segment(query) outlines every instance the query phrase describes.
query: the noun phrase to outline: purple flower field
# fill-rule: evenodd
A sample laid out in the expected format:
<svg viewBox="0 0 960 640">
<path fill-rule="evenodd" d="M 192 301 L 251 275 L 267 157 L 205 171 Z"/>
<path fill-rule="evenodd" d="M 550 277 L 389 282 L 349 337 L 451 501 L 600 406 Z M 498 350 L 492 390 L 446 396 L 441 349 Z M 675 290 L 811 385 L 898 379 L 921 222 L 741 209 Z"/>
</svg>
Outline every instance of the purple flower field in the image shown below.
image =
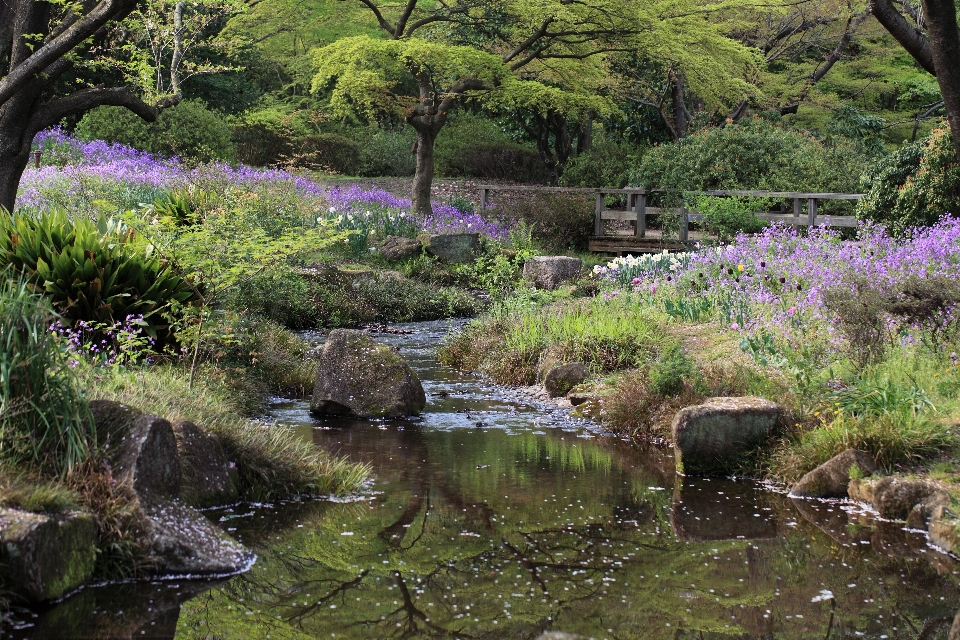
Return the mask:
<svg viewBox="0 0 960 640">
<path fill-rule="evenodd" d="M 219 194 L 235 191 L 257 192 L 263 190 L 283 194 L 287 200 L 294 200 L 307 212 L 347 228 L 354 222 L 369 233 L 371 224 L 387 226 L 380 231 L 389 234 L 412 235 L 420 231 L 435 233 L 479 232 L 499 241 L 509 240 L 509 227 L 447 205 L 435 204 L 434 215 L 425 218 L 413 215 L 409 199 L 399 198 L 382 189 L 364 189 L 356 185 L 345 189 L 324 187 L 303 176 L 279 169 L 267 169 L 216 163 L 189 168 L 177 158 L 166 159 L 122 145 L 100 141 L 82 142 L 55 127 L 36 136 L 35 147 L 43 152 L 43 167 L 26 169 L 21 181 L 17 204 L 20 209 L 40 210 L 53 207 L 62 207 L 72 211 L 92 213 L 133 210 L 174 189 L 193 188 Z"/>
<path fill-rule="evenodd" d="M 903 239 L 892 238 L 883 227 L 865 224 L 859 228 L 855 240 L 842 240 L 839 232 L 821 227 L 803 233 L 794 227 L 775 225 L 755 236 L 740 236 L 731 244 L 714 248 L 704 248 L 673 261 L 661 255 L 619 259 L 595 270 L 606 283 L 606 289 L 633 291 L 689 307 L 701 303 L 700 309 L 713 308 L 722 323 L 746 334 L 764 331 L 773 335 L 814 337 L 814 333 L 823 332 L 830 342 L 836 330 L 837 317 L 825 304 L 824 292 L 840 287 L 849 287 L 851 296 L 857 295 L 851 283 L 858 281 L 880 290 L 894 290 L 908 279 L 915 277 L 960 279 L 960 220 L 945 217 L 933 227 L 917 229 Z M 889 327 L 906 336 L 911 327 Z"/>
</svg>

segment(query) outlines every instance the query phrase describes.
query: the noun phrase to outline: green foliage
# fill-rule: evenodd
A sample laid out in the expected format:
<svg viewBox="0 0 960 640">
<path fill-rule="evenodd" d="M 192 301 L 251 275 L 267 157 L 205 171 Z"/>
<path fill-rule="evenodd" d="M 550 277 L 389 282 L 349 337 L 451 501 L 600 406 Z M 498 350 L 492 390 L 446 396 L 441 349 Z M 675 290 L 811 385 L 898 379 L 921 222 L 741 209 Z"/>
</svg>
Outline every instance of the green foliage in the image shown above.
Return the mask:
<svg viewBox="0 0 960 640">
<path fill-rule="evenodd" d="M 297 139 L 294 143 L 294 152 L 291 161 L 293 165 L 318 169 L 333 173 L 356 175 L 360 167 L 360 145 L 352 140 L 333 133 L 324 133 L 312 135 Z"/>
<path fill-rule="evenodd" d="M 593 227 L 594 206 L 592 197 L 588 195 L 561 193 L 540 193 L 532 194 L 505 190 L 492 196 L 487 213 L 492 218 L 499 218 L 513 222 L 523 222 L 530 230 L 533 238 L 545 251 L 561 253 L 571 249 L 578 250 L 586 250 Z"/>
<path fill-rule="evenodd" d="M 892 156 L 878 161 L 864 176 L 863 187 L 868 190 L 866 197 L 858 203 L 857 216 L 889 226 L 894 233 L 902 234 L 912 227 L 932 225 L 946 213 L 960 213 L 960 163 L 957 158 L 952 136 L 948 128 L 944 127 L 933 131 L 925 141 L 918 145 L 908 145 Z"/>
<path fill-rule="evenodd" d="M 844 104 L 837 109 L 826 125 L 826 133 L 830 136 L 842 138 L 859 143 L 868 157 L 874 159 L 888 155 L 883 143 L 882 136 L 885 124 L 884 119 L 864 112 L 848 104 Z"/>
<path fill-rule="evenodd" d="M 588 150 L 570 159 L 564 167 L 560 182 L 562 186 L 599 188 L 623 188 L 628 184 L 631 172 L 637 159 L 632 148 L 612 141 L 597 142 Z"/>
<path fill-rule="evenodd" d="M 727 197 L 719 197 L 703 195 L 695 195 L 690 198 L 689 208 L 703 215 L 702 222 L 704 230 L 717 236 L 720 241 L 727 241 L 741 233 L 756 233 L 762 230 L 768 223 L 758 218 L 753 213 L 760 211 L 765 211 L 770 205 L 770 200 L 766 198 L 754 198 L 737 196 Z"/>
<path fill-rule="evenodd" d="M 41 468 L 63 475 L 85 459 L 96 446 L 96 438 L 84 396 L 71 369 L 67 366 L 68 356 L 48 330 L 55 316 L 47 300 L 33 293 L 26 282 L 12 278 L 7 270 L 0 285 L 0 458 Z"/>
<path fill-rule="evenodd" d="M 658 395 L 666 397 L 675 396 L 682 390 L 684 381 L 690 378 L 696 373 L 696 368 L 681 345 L 675 344 L 669 346 L 663 351 L 650 369 L 649 375 L 651 390 Z"/>
<path fill-rule="evenodd" d="M 472 177 L 494 179 L 503 179 L 520 182 L 545 182 L 548 177 L 545 167 L 536 150 L 517 144 L 499 127 L 491 120 L 472 114 L 463 114 L 447 125 L 445 134 L 439 138 L 436 144 L 436 170 L 438 175 L 450 177 Z"/>
<path fill-rule="evenodd" d="M 232 159 L 233 153 L 230 127 L 220 115 L 207 109 L 203 102 L 186 100 L 175 107 L 162 112 L 155 123 L 147 123 L 126 108 L 118 107 L 100 107 L 87 113 L 77 126 L 76 133 L 82 139 L 122 143 L 140 150 L 167 156 L 178 156 L 192 162 Z"/>
<path fill-rule="evenodd" d="M 864 168 L 864 157 L 842 139 L 829 145 L 808 135 L 785 126 L 754 118 L 720 128 L 711 128 L 692 135 L 674 144 L 658 146 L 647 152 L 631 181 L 631 185 L 668 190 L 677 194 L 688 191 L 719 189 L 742 189 L 855 193 L 858 178 Z"/>
<path fill-rule="evenodd" d="M 71 220 L 64 211 L 53 211 L 36 217 L 23 213 L 0 217 L 0 266 L 10 266 L 36 289 L 46 292 L 54 306 L 63 317 L 71 321 L 85 320 L 108 324 L 142 314 L 151 337 L 165 337 L 167 326 L 161 312 L 172 304 L 182 305 L 193 301 L 194 293 L 181 277 L 172 271 L 170 264 L 158 256 L 150 245 L 137 241 L 136 234 L 122 223 L 102 218 L 96 223 L 84 218 Z"/>
<path fill-rule="evenodd" d="M 412 150 L 414 139 L 414 131 L 407 129 L 377 128 L 353 129 L 352 135 L 359 137 L 360 146 L 358 175 L 368 177 L 391 176 L 401 177 L 415 175 L 416 160 Z"/>
</svg>

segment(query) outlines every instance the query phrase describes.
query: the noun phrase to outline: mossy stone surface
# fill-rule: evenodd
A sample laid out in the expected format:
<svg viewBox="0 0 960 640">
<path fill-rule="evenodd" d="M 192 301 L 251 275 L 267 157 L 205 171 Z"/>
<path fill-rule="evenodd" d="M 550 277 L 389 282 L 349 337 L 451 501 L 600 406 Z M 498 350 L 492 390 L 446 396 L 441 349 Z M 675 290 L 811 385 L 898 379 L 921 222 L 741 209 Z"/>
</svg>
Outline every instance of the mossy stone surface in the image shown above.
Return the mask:
<svg viewBox="0 0 960 640">
<path fill-rule="evenodd" d="M 339 329 L 331 332 L 320 354 L 313 396 L 311 402 L 311 412 L 321 415 L 352 415 L 364 418 L 396 418 L 420 414 L 426 406 L 426 396 L 418 376 L 391 346 L 375 341 L 362 331 Z"/>
<path fill-rule="evenodd" d="M 38 602 L 58 598 L 83 584 L 92 574 L 96 559 L 97 525 L 92 514 L 82 512 L 54 515 L 38 514 L 9 509 L 0 509 L 0 583 L 17 598 L 30 602 Z"/>
</svg>

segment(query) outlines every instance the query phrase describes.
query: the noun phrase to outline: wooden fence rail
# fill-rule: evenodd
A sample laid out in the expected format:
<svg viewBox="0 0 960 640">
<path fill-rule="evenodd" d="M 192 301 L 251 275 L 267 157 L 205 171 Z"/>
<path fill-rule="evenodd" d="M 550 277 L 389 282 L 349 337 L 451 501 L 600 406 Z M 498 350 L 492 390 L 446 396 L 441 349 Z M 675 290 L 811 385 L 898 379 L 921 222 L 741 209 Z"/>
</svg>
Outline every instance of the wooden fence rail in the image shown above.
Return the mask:
<svg viewBox="0 0 960 640">
<path fill-rule="evenodd" d="M 522 186 L 505 186 L 483 185 L 480 189 L 481 210 L 488 206 L 490 191 L 561 192 L 591 194 L 595 195 L 594 235 L 591 239 L 591 250 L 604 251 L 621 251 L 608 241 L 615 238 L 625 239 L 630 236 L 604 236 L 604 220 L 630 221 L 634 223 L 633 239 L 638 240 L 646 237 L 648 215 L 680 215 L 679 239 L 681 243 L 688 243 L 690 223 L 702 222 L 703 214 L 682 207 L 666 208 L 647 206 L 648 196 L 664 190 L 634 189 L 598 189 Z M 819 202 L 823 200 L 839 200 L 854 201 L 862 198 L 864 194 L 761 191 L 756 190 L 712 190 L 693 193 L 697 195 L 762 197 L 793 200 L 793 214 L 774 212 L 755 212 L 754 215 L 761 219 L 799 226 L 857 227 L 857 219 L 853 216 L 824 216 L 818 214 Z M 606 209 L 606 197 L 611 195 L 626 196 L 626 209 Z M 648 250 L 635 243 L 636 250 L 643 251 Z"/>
</svg>

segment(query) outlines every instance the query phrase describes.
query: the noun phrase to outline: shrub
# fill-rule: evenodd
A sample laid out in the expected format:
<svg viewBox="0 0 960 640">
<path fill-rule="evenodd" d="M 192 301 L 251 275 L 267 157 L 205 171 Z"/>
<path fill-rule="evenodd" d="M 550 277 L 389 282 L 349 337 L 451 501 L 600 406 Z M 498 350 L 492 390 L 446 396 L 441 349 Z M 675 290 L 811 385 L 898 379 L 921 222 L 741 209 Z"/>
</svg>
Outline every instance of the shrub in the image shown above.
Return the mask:
<svg viewBox="0 0 960 640">
<path fill-rule="evenodd" d="M 669 397 L 678 395 L 682 389 L 685 381 L 695 374 L 696 370 L 693 363 L 679 344 L 673 344 L 663 351 L 650 369 L 649 375 L 651 391 L 663 397 Z"/>
<path fill-rule="evenodd" d="M 193 299 L 194 293 L 184 280 L 171 271 L 171 266 L 152 252 L 152 246 L 136 242 L 134 231 L 117 222 L 101 218 L 97 224 L 83 217 L 72 221 L 64 211 L 53 211 L 36 217 L 21 213 L 0 217 L 0 266 L 10 266 L 37 290 L 45 291 L 59 313 L 70 321 L 82 320 L 109 324 L 134 316 L 143 316 L 151 337 L 164 339 L 169 326 L 161 313 L 170 303 L 186 303 Z"/>
<path fill-rule="evenodd" d="M 303 137 L 296 140 L 293 145 L 292 164 L 295 166 L 312 168 L 340 174 L 355 175 L 360 167 L 360 146 L 357 142 L 333 133 L 327 133 Z"/>
<path fill-rule="evenodd" d="M 599 188 L 624 188 L 628 183 L 635 159 L 630 147 L 610 141 L 595 143 L 590 149 L 570 159 L 564 167 L 560 182 L 562 186 Z"/>
<path fill-rule="evenodd" d="M 762 230 L 768 224 L 763 220 L 756 217 L 754 213 L 765 209 L 768 205 L 768 199 L 743 197 L 718 197 L 699 195 L 692 197 L 688 206 L 703 216 L 702 221 L 703 228 L 709 233 L 716 234 L 721 241 L 728 241 L 740 233 L 756 233 Z"/>
<path fill-rule="evenodd" d="M 947 212 L 960 216 L 960 168 L 949 129 L 944 127 L 934 130 L 926 140 L 918 144 L 907 145 L 891 156 L 878 161 L 864 176 L 861 185 L 867 195 L 858 203 L 857 216 L 886 225 L 895 233 L 902 234 L 912 227 L 932 225 Z"/>
<path fill-rule="evenodd" d="M 262 123 L 251 123 L 238 126 L 233 130 L 232 139 L 235 149 L 234 157 L 237 162 L 257 167 L 277 164 L 282 158 L 291 156 L 293 148 L 293 143 L 289 133 Z"/>
<path fill-rule="evenodd" d="M 450 177 L 469 177 L 526 182 L 546 182 L 549 178 L 549 173 L 536 150 L 516 143 L 490 119 L 468 113 L 458 113 L 453 121 L 444 128 L 437 140 L 436 147 L 436 170 L 439 175 Z"/>
<path fill-rule="evenodd" d="M 560 193 L 545 193 L 535 194 L 504 191 L 496 194 L 486 213 L 487 217 L 501 218 L 513 227 L 519 222 L 526 224 L 531 230 L 532 236 L 546 251 L 561 252 L 571 249 L 578 250 L 585 250 L 593 230 L 594 205 L 592 196 L 580 194 Z"/>
<path fill-rule="evenodd" d="M 412 151 L 415 138 L 413 131 L 407 128 L 392 129 L 358 129 L 350 131 L 350 135 L 360 144 L 358 174 L 365 177 L 393 176 L 397 177 L 414 176 L 417 161 Z"/>
<path fill-rule="evenodd" d="M 230 127 L 220 115 L 209 110 L 201 101 L 186 100 L 173 108 L 164 110 L 154 123 L 147 123 L 126 108 L 120 107 L 99 107 L 87 113 L 78 124 L 76 132 L 81 139 L 121 143 L 137 149 L 170 157 L 176 156 L 192 161 L 230 160 L 233 156 Z"/>
<path fill-rule="evenodd" d="M 721 128 L 713 128 L 696 133 L 673 144 L 661 145 L 647 152 L 631 181 L 633 185 L 667 190 L 678 193 L 695 190 L 738 189 L 827 192 L 854 192 L 860 175 L 864 169 L 865 155 L 857 150 L 859 144 L 840 139 L 829 145 L 806 134 L 782 125 L 759 119 L 749 119 Z"/>
<path fill-rule="evenodd" d="M 48 329 L 55 316 L 47 301 L 32 293 L 27 283 L 9 278 L 9 271 L 0 284 L 0 456 L 9 460 L 43 467 L 62 474 L 82 462 L 96 445 L 96 437 L 83 394 L 67 362 L 68 356 L 55 341 Z"/>
</svg>

